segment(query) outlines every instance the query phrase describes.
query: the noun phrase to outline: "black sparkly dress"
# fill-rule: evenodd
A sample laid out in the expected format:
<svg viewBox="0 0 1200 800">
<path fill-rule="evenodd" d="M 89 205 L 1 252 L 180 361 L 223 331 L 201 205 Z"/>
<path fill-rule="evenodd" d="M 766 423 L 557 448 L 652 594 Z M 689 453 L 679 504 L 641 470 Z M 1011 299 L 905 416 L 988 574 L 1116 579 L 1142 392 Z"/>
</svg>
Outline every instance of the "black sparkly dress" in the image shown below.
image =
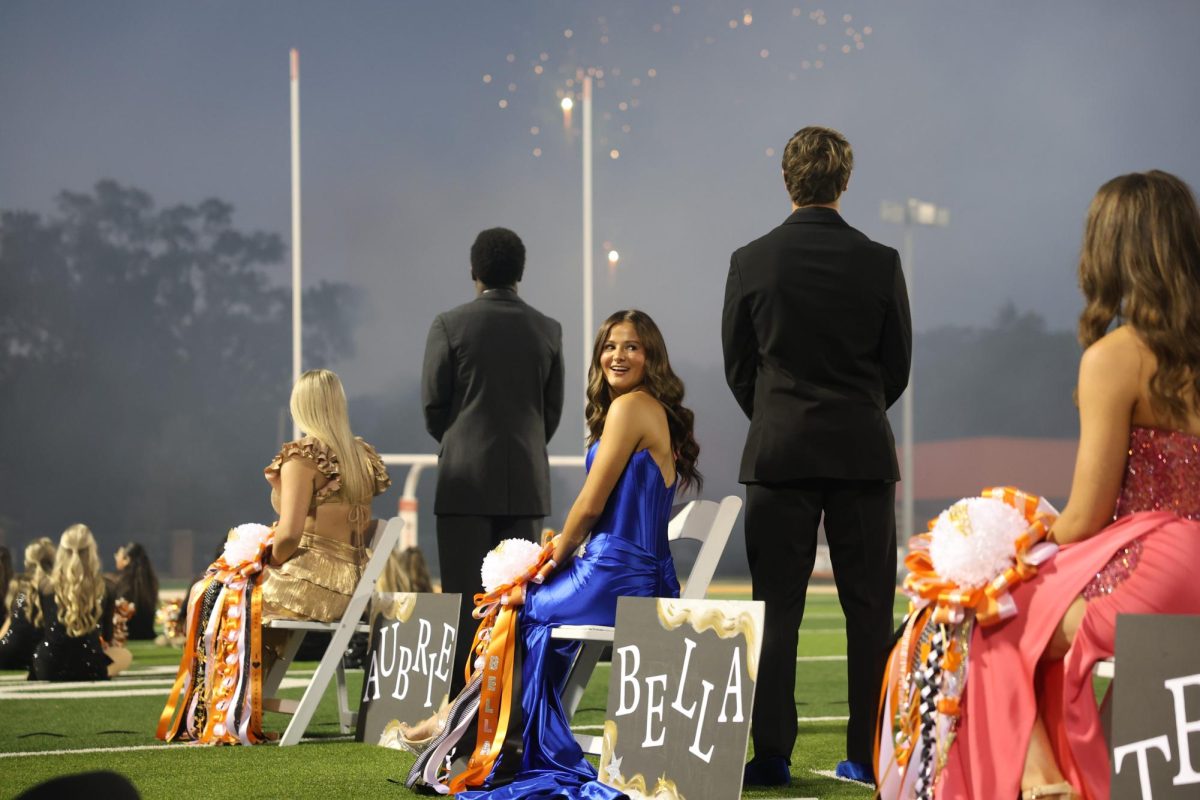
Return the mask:
<svg viewBox="0 0 1200 800">
<path fill-rule="evenodd" d="M 95 630 L 78 637 L 71 636 L 67 633 L 65 624 L 59 619 L 53 592 L 41 594 L 43 613 L 47 623 L 45 631 L 34 651 L 30 671 L 30 679 L 49 681 L 91 681 L 108 679 L 107 667 L 113 662 L 104 652 L 101 640 L 112 641 L 115 598 L 111 588 L 106 588 L 99 622 Z"/>
<path fill-rule="evenodd" d="M 157 608 L 152 604 L 137 604 L 133 616 L 127 621 L 128 640 L 154 640 L 157 634 L 154 627 Z"/>
<path fill-rule="evenodd" d="M 19 592 L 13 602 L 10 627 L 0 639 L 0 669 L 16 670 L 29 668 L 32 655 L 42 633 L 42 628 L 33 626 L 29 618 L 30 610 L 26 592 Z"/>
</svg>

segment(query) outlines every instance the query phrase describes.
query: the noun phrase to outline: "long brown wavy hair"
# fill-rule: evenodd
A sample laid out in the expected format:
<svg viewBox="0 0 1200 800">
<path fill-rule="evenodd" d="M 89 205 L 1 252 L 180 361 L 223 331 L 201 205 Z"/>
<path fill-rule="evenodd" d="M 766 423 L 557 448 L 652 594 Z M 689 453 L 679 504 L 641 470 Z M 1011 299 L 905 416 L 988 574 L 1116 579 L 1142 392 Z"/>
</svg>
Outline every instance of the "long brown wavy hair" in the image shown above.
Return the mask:
<svg viewBox="0 0 1200 800">
<path fill-rule="evenodd" d="M 608 317 L 600 328 L 594 343 L 588 378 L 586 413 L 589 446 L 600 439 L 613 398 L 610 388 L 604 376 L 600 361 L 604 346 L 614 326 L 625 322 L 634 326 L 646 355 L 642 388 L 661 403 L 666 411 L 677 476 L 684 490 L 694 486 L 698 491 L 703 485 L 703 477 L 697 468 L 699 446 L 694 437 L 694 413 L 683 404 L 685 389 L 683 381 L 672 371 L 664 339 L 658 327 L 649 315 L 639 310 L 631 309 L 617 312 Z"/>
<path fill-rule="evenodd" d="M 1176 424 L 1184 422 L 1191 411 L 1200 410 L 1200 213 L 1190 188 L 1181 179 L 1160 170 L 1118 176 L 1102 185 L 1089 208 L 1079 266 L 1079 284 L 1087 302 L 1079 320 L 1078 338 L 1085 348 L 1105 335 L 1115 320 L 1129 324 L 1154 354 L 1158 364 L 1149 384 L 1151 407 Z"/>
<path fill-rule="evenodd" d="M 118 572 L 115 587 L 116 595 L 134 603 L 139 613 L 144 609 L 157 610 L 159 583 L 152 564 L 144 547 L 137 542 L 129 542 L 120 547 L 129 562 Z"/>
</svg>

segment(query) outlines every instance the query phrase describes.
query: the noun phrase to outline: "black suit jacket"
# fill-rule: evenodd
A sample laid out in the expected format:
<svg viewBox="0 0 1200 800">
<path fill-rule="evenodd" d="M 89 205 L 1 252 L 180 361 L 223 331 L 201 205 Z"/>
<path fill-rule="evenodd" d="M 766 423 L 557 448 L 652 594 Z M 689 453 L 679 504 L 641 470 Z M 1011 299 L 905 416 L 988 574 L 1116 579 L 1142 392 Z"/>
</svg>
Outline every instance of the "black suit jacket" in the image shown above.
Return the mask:
<svg viewBox="0 0 1200 800">
<path fill-rule="evenodd" d="M 905 283 L 897 250 L 873 242 L 848 224 L 831 208 L 809 207 L 796 210 L 781 226 L 732 253 L 721 330 L 727 383 L 751 422 L 740 468 L 740 483 L 780 482 L 808 478 L 898 480 L 899 474 L 893 435 L 885 412 L 907 386 L 911 355 L 911 321 Z"/>
<path fill-rule="evenodd" d="M 526 304 L 514 291 L 494 288 L 463 305 L 443 313 L 434 320 L 427 340 L 422 379 L 422 400 L 427 431 L 441 443 L 434 513 L 494 516 L 547 516 L 551 508 L 547 444 L 559 424 L 565 395 L 560 324 Z"/>
</svg>

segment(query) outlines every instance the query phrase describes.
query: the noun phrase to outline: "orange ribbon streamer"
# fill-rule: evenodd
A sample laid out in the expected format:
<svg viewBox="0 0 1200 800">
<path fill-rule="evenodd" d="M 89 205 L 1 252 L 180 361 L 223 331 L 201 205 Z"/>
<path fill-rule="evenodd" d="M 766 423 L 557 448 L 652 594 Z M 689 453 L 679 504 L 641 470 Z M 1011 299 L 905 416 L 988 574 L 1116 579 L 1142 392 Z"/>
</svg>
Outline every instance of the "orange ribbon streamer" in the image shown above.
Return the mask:
<svg viewBox="0 0 1200 800">
<path fill-rule="evenodd" d="M 184 650 L 175 682 L 159 721 L 155 734 L 157 739 L 167 742 L 174 740 L 187 714 L 186 706 L 180 709 L 179 718 L 172 723 L 177 706 L 185 694 L 184 685 L 191 672 L 195 656 L 196 631 L 198 627 L 199 605 L 204 593 L 199 591 L 189 604 L 187 613 L 188 627 Z"/>
<path fill-rule="evenodd" d="M 490 774 L 503 746 L 512 716 L 514 667 L 519 635 L 517 607 L 524 602 L 525 586 L 536 577 L 545 577 L 552 562 L 553 542 L 548 542 L 543 547 L 534 563 L 511 581 L 474 597 L 475 616 L 483 618 L 474 638 L 472 654 L 483 655 L 481 691 L 477 725 L 477 742 L 466 769 L 449 782 L 450 794 L 456 794 L 470 787 L 481 786 Z M 467 682 L 471 681 L 474 669 L 474 659 L 465 666 Z"/>
<path fill-rule="evenodd" d="M 167 742 L 180 738 L 190 738 L 202 744 L 260 743 L 267 739 L 261 728 L 262 678 L 261 629 L 262 602 L 261 591 L 264 545 L 255 558 L 239 564 L 228 564 L 223 555 L 211 566 L 202 586 L 189 603 L 187 637 L 176 680 L 160 718 L 155 737 Z M 206 632 L 200 629 L 200 605 L 205 594 L 214 583 L 223 583 L 219 604 L 214 605 L 206 622 L 214 628 L 211 651 L 204 656 L 205 667 L 202 685 L 190 685 L 201 655 L 198 644 Z M 240 693 L 245 699 L 241 710 L 249 713 L 244 739 L 233 724 L 239 717 L 235 703 Z M 201 706 L 205 713 L 200 730 L 188 730 L 189 710 Z"/>
</svg>

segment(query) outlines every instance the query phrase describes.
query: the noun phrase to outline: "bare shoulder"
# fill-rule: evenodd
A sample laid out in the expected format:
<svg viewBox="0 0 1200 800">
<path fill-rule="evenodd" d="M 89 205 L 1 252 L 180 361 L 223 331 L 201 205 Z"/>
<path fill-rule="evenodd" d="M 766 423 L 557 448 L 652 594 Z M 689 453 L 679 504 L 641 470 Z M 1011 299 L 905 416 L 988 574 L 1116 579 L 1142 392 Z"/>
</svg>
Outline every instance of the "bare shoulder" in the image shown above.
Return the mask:
<svg viewBox="0 0 1200 800">
<path fill-rule="evenodd" d="M 1154 357 L 1138 335 L 1126 325 L 1112 331 L 1088 347 L 1082 356 L 1080 369 L 1081 375 L 1088 374 L 1095 377 L 1131 377 L 1136 380 L 1146 360 Z"/>
<path fill-rule="evenodd" d="M 606 427 L 615 423 L 635 430 L 642 435 L 652 434 L 660 426 L 666 424 L 666 415 L 662 404 L 649 393 L 641 391 L 632 391 L 615 398 L 610 406 Z"/>
<path fill-rule="evenodd" d="M 1137 334 L 1126 326 L 1122 326 L 1096 341 L 1085 350 L 1080 362 L 1079 381 L 1081 394 L 1091 389 L 1136 397 L 1147 376 L 1147 367 L 1152 370 L 1153 356 Z"/>
<path fill-rule="evenodd" d="M 610 414 L 617 411 L 629 417 L 644 418 L 651 420 L 666 415 L 662 405 L 657 399 L 647 392 L 643 391 L 631 391 L 614 399 L 610 407 Z"/>
</svg>

